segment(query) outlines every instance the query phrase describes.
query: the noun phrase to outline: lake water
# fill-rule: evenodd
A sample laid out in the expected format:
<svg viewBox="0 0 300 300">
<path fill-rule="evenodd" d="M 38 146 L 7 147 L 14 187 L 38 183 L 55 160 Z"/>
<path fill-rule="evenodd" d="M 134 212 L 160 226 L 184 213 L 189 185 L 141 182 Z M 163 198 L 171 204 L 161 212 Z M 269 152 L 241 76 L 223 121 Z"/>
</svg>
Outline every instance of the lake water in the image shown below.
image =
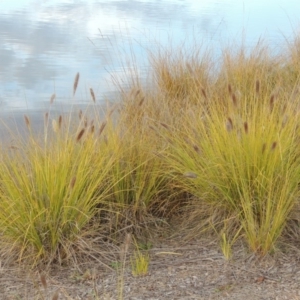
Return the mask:
<svg viewBox="0 0 300 300">
<path fill-rule="evenodd" d="M 158 44 L 167 47 L 171 40 L 173 47 L 185 41 L 187 45 L 194 39 L 202 42 L 217 51 L 232 41 L 241 42 L 244 33 L 246 47 L 252 47 L 261 36 L 272 46 L 279 48 L 284 44 L 284 39 L 292 39 L 299 27 L 300 0 L 244 0 L 200 0 L 108 0 L 104 1 L 86 0 L 0 0 L 0 106 L 2 114 L 46 111 L 49 107 L 49 100 L 52 94 L 56 94 L 55 104 L 67 111 L 71 105 L 84 105 L 91 102 L 89 91 L 90 86 L 94 90 L 98 103 L 107 98 L 113 99 L 115 90 L 114 81 L 127 76 L 132 70 L 126 62 L 134 54 L 137 70 L 143 77 L 148 73 L 147 58 L 147 49 L 155 50 Z M 78 71 L 80 75 L 79 87 L 74 98 L 72 94 L 74 77 Z"/>
</svg>

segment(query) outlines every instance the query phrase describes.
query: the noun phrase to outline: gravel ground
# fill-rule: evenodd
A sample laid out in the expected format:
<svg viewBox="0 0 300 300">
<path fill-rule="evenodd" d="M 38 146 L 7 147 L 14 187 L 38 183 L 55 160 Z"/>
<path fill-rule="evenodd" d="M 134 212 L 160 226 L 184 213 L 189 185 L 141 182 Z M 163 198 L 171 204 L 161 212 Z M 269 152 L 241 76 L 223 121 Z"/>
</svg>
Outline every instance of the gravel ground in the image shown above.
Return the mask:
<svg viewBox="0 0 300 300">
<path fill-rule="evenodd" d="M 153 247 L 149 252 L 151 257 L 148 275 L 141 277 L 132 276 L 129 263 L 125 269 L 123 280 L 123 298 L 132 300 L 143 299 L 242 299 L 300 299 L 300 256 L 298 252 L 290 250 L 286 253 L 280 253 L 260 259 L 248 253 L 241 243 L 233 248 L 233 257 L 230 261 L 226 261 L 219 248 L 217 243 L 204 240 L 198 240 L 189 243 L 184 246 L 179 246 L 174 242 L 170 242 Z M 27 270 L 4 266 L 0 270 L 0 299 L 55 299 L 54 294 L 58 295 L 58 299 L 118 299 L 117 293 L 120 289 L 120 277 L 115 270 L 109 270 L 101 264 L 94 261 L 74 267 L 52 269 L 46 276 L 47 287 L 42 284 L 39 274 L 35 271 Z"/>
</svg>

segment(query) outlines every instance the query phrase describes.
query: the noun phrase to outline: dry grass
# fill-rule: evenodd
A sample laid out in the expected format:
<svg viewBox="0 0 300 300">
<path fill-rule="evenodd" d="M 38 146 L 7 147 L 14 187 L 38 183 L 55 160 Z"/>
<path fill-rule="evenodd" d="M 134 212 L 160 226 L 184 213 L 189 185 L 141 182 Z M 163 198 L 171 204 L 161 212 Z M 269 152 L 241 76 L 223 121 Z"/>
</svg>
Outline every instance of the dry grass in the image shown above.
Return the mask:
<svg viewBox="0 0 300 300">
<path fill-rule="evenodd" d="M 226 48 L 217 64 L 208 53 L 197 51 L 151 54 L 150 59 L 152 65 L 151 88 L 143 86 L 137 78 L 132 79 L 132 87 L 128 92 L 120 90 L 122 101 L 113 109 L 108 110 L 105 118 L 100 119 L 96 107 L 96 95 L 91 87 L 90 94 L 95 109 L 92 116 L 80 111 L 78 120 L 71 120 L 62 115 L 52 118 L 50 111 L 45 114 L 43 136 L 34 135 L 30 117 L 24 116 L 29 136 L 25 141 L 16 136 L 17 144 L 1 149 L 0 198 L 0 224 L 2 257 L 16 257 L 20 261 L 29 260 L 35 265 L 41 262 L 68 261 L 71 255 L 77 262 L 76 255 L 94 257 L 92 248 L 103 236 L 111 242 L 120 244 L 120 237 L 129 232 L 135 236 L 147 236 L 164 228 L 161 224 L 174 223 L 177 231 L 182 227 L 182 240 L 211 232 L 219 240 L 224 256 L 230 260 L 232 246 L 237 240 L 244 239 L 253 253 L 263 256 L 275 249 L 279 239 L 287 233 L 291 236 L 299 236 L 298 222 L 300 161 L 299 140 L 299 42 L 297 38 L 287 51 L 273 56 L 262 41 L 250 52 L 242 47 L 235 52 Z M 136 274 L 148 269 L 147 257 L 141 256 L 138 251 L 133 261 Z M 124 268 L 129 242 L 124 241 L 120 259 Z M 75 96 L 80 76 L 77 72 L 73 86 L 73 96 Z M 123 297 L 123 282 L 119 282 L 119 299 Z M 45 290 L 47 286 L 46 278 L 41 275 L 41 282 Z M 55 101 L 55 94 L 50 97 L 50 105 Z"/>
<path fill-rule="evenodd" d="M 251 52 L 242 47 L 235 52 L 225 48 L 218 69 L 208 55 L 195 51 L 188 55 L 181 51 L 174 53 L 162 53 L 151 57 L 154 71 L 152 87 L 155 87 L 149 92 L 139 84 L 132 87 L 131 92 L 123 96 L 121 119 L 128 128 L 134 124 L 146 136 L 155 132 L 157 136 L 156 144 L 164 150 L 158 155 L 169 164 L 166 178 L 174 178 L 175 186 L 191 195 L 192 202 L 187 198 L 185 202 L 188 220 L 202 220 L 188 235 L 201 234 L 205 228 L 215 228 L 226 242 L 230 237 L 224 236 L 223 229 L 228 220 L 236 227 L 229 226 L 232 238 L 237 239 L 235 232 L 240 232 L 239 237 L 244 237 L 253 251 L 264 255 L 275 247 L 276 241 L 285 227 L 298 198 L 298 176 L 299 172 L 298 149 L 298 118 L 299 106 L 297 102 L 299 78 L 295 56 L 298 52 L 296 39 L 295 44 L 290 46 L 289 52 L 273 55 L 261 40 Z"/>
</svg>

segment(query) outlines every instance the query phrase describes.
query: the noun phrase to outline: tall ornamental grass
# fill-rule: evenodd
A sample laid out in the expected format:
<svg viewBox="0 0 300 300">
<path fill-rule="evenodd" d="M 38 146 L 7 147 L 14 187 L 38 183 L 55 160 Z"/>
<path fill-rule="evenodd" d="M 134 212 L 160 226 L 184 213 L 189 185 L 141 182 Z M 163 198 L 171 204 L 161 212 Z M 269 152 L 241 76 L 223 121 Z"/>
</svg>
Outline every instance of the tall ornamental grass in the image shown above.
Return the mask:
<svg viewBox="0 0 300 300">
<path fill-rule="evenodd" d="M 191 215 L 183 217 L 189 219 L 192 215 L 201 221 L 214 211 L 220 215 L 210 222 L 218 220 L 227 229 L 227 233 L 235 239 L 243 235 L 253 251 L 263 255 L 272 250 L 286 225 L 292 210 L 298 202 L 299 152 L 299 104 L 299 71 L 296 57 L 298 52 L 297 39 L 285 53 L 274 54 L 260 41 L 251 52 L 243 47 L 225 50 L 216 64 L 205 54 L 196 51 L 159 54 L 151 57 L 153 65 L 153 73 L 150 92 L 139 86 L 132 87 L 139 92 L 131 93 L 130 109 L 126 112 L 130 122 L 135 121 L 136 127 L 142 127 L 145 133 L 154 129 L 157 135 L 156 143 L 164 150 L 164 159 L 168 164 L 166 176 L 175 180 L 177 186 L 187 193 L 187 210 Z M 143 95 L 143 109 L 140 109 L 140 100 L 136 95 Z M 195 229 L 194 234 L 200 233 Z M 134 110 L 140 113 L 133 114 Z"/>
<path fill-rule="evenodd" d="M 202 202 L 221 209 L 238 220 L 239 226 L 236 231 L 241 229 L 251 250 L 262 255 L 273 249 L 276 242 L 285 226 L 292 209 L 299 199 L 299 190 L 298 186 L 300 170 L 299 145 L 299 105 L 290 98 L 288 93 L 280 92 L 269 95 L 260 92 L 260 81 L 256 81 L 248 92 L 237 97 L 233 92 L 233 87 L 229 85 L 227 94 L 224 98 L 225 103 L 221 105 L 213 99 L 205 110 L 200 106 L 187 114 L 186 121 L 179 130 L 165 130 L 165 135 L 170 142 L 168 160 L 179 176 L 179 180 L 185 190 L 197 197 L 199 204 Z"/>
<path fill-rule="evenodd" d="M 14 135 L 15 145 L 3 145 L 0 152 L 0 250 L 2 254 L 34 262 L 60 260 L 70 257 L 72 245 L 92 228 L 103 235 L 101 228 L 111 224 L 121 233 L 129 230 L 136 233 L 140 225 L 175 216 L 179 227 L 188 222 L 190 234 L 195 235 L 201 234 L 202 223 L 214 228 L 222 238 L 224 248 L 229 258 L 231 241 L 243 236 L 253 252 L 264 255 L 274 248 L 299 200 L 299 176 L 300 172 L 299 129 L 299 42 L 296 38 L 285 53 L 274 55 L 260 42 L 253 51 L 225 49 L 218 61 L 213 61 L 209 52 L 198 51 L 196 47 L 187 51 L 151 53 L 150 58 L 152 65 L 149 86 L 144 86 L 137 77 L 132 78 L 132 85 L 128 92 L 120 90 L 121 102 L 117 104 L 118 113 L 111 117 L 112 110 L 102 122 L 94 108 L 94 121 L 88 119 L 81 111 L 79 123 L 68 121 L 61 115 L 50 123 L 50 114 L 45 114 L 45 129 L 41 136 L 37 136 L 29 118 L 25 117 L 28 134 L 24 139 Z M 79 74 L 76 74 L 73 90 L 74 97 L 79 81 Z M 90 89 L 91 100 L 96 103 L 96 94 Z"/>
<path fill-rule="evenodd" d="M 83 229 L 92 219 L 105 197 L 105 187 L 109 181 L 108 173 L 114 161 L 110 148 L 99 135 L 88 128 L 80 127 L 74 133 L 64 126 L 61 115 L 58 120 L 54 121 L 54 135 L 48 134 L 47 139 L 31 135 L 26 141 L 17 143 L 11 148 L 2 149 L 0 163 L 1 168 L 0 177 L 0 217 L 1 251 L 10 251 L 11 255 L 16 254 L 19 260 L 29 259 L 35 262 L 42 260 L 54 260 L 67 258 L 69 254 L 69 247 L 81 234 Z M 24 118 L 29 131 L 31 130 L 29 117 Z"/>
</svg>

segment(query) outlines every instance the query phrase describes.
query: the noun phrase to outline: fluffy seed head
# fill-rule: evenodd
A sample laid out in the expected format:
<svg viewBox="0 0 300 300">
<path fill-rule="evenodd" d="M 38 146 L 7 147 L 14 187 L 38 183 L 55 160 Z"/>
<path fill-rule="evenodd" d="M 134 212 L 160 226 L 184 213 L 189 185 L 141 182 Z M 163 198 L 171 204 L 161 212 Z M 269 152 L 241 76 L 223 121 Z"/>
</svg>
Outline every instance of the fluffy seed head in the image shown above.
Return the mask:
<svg viewBox="0 0 300 300">
<path fill-rule="evenodd" d="M 70 184 L 70 188 L 73 189 L 74 186 L 76 181 L 76 176 L 74 176 L 71 180 Z"/>
<path fill-rule="evenodd" d="M 194 150 L 198 153 L 200 153 L 200 149 L 195 143 L 193 146 Z"/>
<path fill-rule="evenodd" d="M 27 115 L 24 115 L 25 123 L 28 129 L 29 127 L 30 129 L 30 120 Z"/>
<path fill-rule="evenodd" d="M 45 290 L 46 288 L 47 290 L 47 284 L 46 277 L 44 273 L 40 274 L 40 279 L 42 284 Z"/>
<path fill-rule="evenodd" d="M 160 124 L 164 127 L 164 128 L 169 129 L 169 126 L 166 124 L 161 122 Z"/>
<path fill-rule="evenodd" d="M 231 96 L 232 94 L 232 88 L 231 84 L 228 84 L 228 91 Z"/>
<path fill-rule="evenodd" d="M 149 128 L 154 131 L 157 131 L 156 128 L 155 128 L 151 125 L 149 125 Z"/>
<path fill-rule="evenodd" d="M 74 81 L 73 90 L 73 97 L 75 95 L 78 85 L 80 74 L 79 76 L 79 72 L 78 72 L 75 77 Z"/>
<path fill-rule="evenodd" d="M 256 94 L 259 94 L 260 88 L 260 81 L 258 80 L 256 80 L 255 86 Z"/>
<path fill-rule="evenodd" d="M 248 123 L 246 122 L 244 122 L 244 129 L 246 134 L 248 134 Z"/>
<path fill-rule="evenodd" d="M 207 99 L 207 95 L 205 90 L 202 86 L 201 90 L 202 94 L 203 95 L 205 99 Z"/>
<path fill-rule="evenodd" d="M 277 142 L 275 141 L 272 143 L 271 150 L 274 150 L 276 148 L 277 144 Z"/>
<path fill-rule="evenodd" d="M 83 128 L 78 134 L 76 140 L 78 143 L 80 141 L 85 131 L 85 128 Z"/>
<path fill-rule="evenodd" d="M 272 94 L 270 98 L 270 110 L 272 111 L 274 107 L 275 94 Z"/>
<path fill-rule="evenodd" d="M 58 121 L 58 129 L 61 129 L 62 123 L 62 115 L 60 115 Z"/>
<path fill-rule="evenodd" d="M 95 104 L 96 100 L 94 92 L 92 88 L 90 88 L 90 92 L 92 99 Z"/>
<path fill-rule="evenodd" d="M 139 103 L 138 105 L 140 106 L 144 103 L 145 97 L 142 97 L 142 98 Z"/>
<path fill-rule="evenodd" d="M 234 106 L 237 106 L 237 98 L 235 93 L 232 93 L 231 96 Z"/>
<path fill-rule="evenodd" d="M 127 233 L 125 237 L 124 246 L 125 246 L 124 248 L 125 252 L 127 252 L 130 244 L 131 242 L 131 234 L 129 233 Z"/>
<path fill-rule="evenodd" d="M 131 240 L 131 236 L 130 233 L 127 233 L 124 240 L 123 244 L 121 245 L 120 258 L 122 262 L 125 260 L 126 255 L 128 251 Z"/>
</svg>

